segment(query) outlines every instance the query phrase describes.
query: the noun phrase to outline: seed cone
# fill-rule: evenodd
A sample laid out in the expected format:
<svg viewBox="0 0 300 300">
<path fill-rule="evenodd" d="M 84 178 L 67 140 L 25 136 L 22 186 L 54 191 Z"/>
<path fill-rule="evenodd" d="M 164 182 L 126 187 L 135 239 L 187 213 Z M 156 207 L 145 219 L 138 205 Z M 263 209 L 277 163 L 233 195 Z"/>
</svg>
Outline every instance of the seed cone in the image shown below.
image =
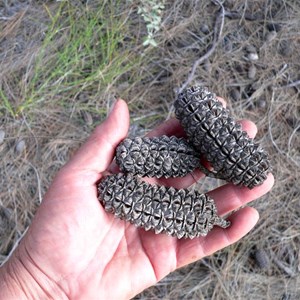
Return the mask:
<svg viewBox="0 0 300 300">
<path fill-rule="evenodd" d="M 122 172 L 141 176 L 156 177 L 158 178 L 163 177 L 182 177 L 193 171 L 200 163 L 197 152 L 195 150 L 185 139 L 176 137 L 160 136 L 162 137 L 147 138 L 149 137 L 139 138 L 139 137 L 131 139 L 128 138 L 119 144 L 116 151 L 116 161 Z"/>
<path fill-rule="evenodd" d="M 269 257 L 267 253 L 264 249 L 256 249 L 255 254 L 254 252 L 254 257 L 255 261 L 259 268 L 264 269 L 268 268 L 270 263 Z"/>
<path fill-rule="evenodd" d="M 216 225 L 225 228 L 231 224 L 217 215 L 216 207 L 213 200 L 206 195 L 182 189 L 178 190 L 172 187 L 157 186 L 146 183 L 131 175 L 116 174 L 108 176 L 101 181 L 98 187 L 100 203 L 103 203 L 105 210 L 114 214 L 119 218 L 130 222 L 138 227 L 142 227 L 146 230 L 154 230 L 157 234 L 163 232 L 178 238 L 194 238 L 200 236 L 204 236 Z"/>
<path fill-rule="evenodd" d="M 266 152 L 248 136 L 246 132 L 242 130 L 241 125 L 235 122 L 233 118 L 229 116 L 229 111 L 223 107 L 214 94 L 208 91 L 207 88 L 195 86 L 187 89 L 179 94 L 174 104 L 176 117 L 179 119 L 187 135 L 189 140 L 193 145 L 206 159 L 214 167 L 214 172 L 208 174 L 221 179 L 251 188 L 261 184 L 267 177 L 270 167 L 268 156 Z"/>
</svg>

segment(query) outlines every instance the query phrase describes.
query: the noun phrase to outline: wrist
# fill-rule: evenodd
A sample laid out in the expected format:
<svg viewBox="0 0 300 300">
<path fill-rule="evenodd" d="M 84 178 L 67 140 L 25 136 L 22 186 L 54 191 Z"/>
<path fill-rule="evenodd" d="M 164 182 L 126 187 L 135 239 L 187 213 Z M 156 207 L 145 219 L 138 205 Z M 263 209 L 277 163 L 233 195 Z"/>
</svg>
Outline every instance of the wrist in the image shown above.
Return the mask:
<svg viewBox="0 0 300 300">
<path fill-rule="evenodd" d="M 19 246 L 8 261 L 0 269 L 0 299 L 10 300 L 11 299 L 25 300 L 32 299 L 65 299 L 67 298 L 61 291 L 57 285 L 50 280 L 35 266 L 28 260 L 20 255 L 20 246 Z"/>
<path fill-rule="evenodd" d="M 21 282 L 18 282 L 18 281 L 15 275 L 14 276 L 15 271 L 12 270 L 10 262 L 7 262 L 5 265 L 0 268 L 0 299 L 28 299 L 28 298 L 25 293 L 20 286 Z"/>
</svg>

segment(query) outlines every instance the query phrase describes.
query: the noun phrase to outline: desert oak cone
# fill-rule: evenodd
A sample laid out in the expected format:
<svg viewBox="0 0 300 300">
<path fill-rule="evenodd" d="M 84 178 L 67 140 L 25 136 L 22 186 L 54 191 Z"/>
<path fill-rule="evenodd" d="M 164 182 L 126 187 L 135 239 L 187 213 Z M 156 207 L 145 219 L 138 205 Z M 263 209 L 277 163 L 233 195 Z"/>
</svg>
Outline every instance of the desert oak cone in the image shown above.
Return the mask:
<svg viewBox="0 0 300 300">
<path fill-rule="evenodd" d="M 252 188 L 263 183 L 270 169 L 268 154 L 243 131 L 241 125 L 232 118 L 229 113 L 216 98 L 215 94 L 209 92 L 207 88 L 195 86 L 188 88 L 179 94 L 174 104 L 176 117 L 179 119 L 187 135 L 189 141 L 205 158 L 210 163 L 214 170 L 206 174 L 220 178 L 238 185 L 243 185 Z"/>
<path fill-rule="evenodd" d="M 130 174 L 116 174 L 105 177 L 98 186 L 99 200 L 103 205 L 106 211 L 110 212 L 119 218 L 130 222 L 139 227 L 143 227 L 146 231 L 151 229 L 158 233 L 163 232 L 178 238 L 194 238 L 200 236 L 204 236 L 216 225 L 224 228 L 228 227 L 231 223 L 218 216 L 214 201 L 205 194 L 201 194 L 195 191 L 190 191 L 182 189 L 178 190 L 172 187 L 169 188 L 162 186 L 151 185 Z"/>
<path fill-rule="evenodd" d="M 193 147 L 183 138 L 178 138 L 174 136 L 162 136 L 151 138 L 146 137 L 142 138 L 138 137 L 132 139 L 127 138 L 120 143 L 116 151 L 116 161 L 122 172 L 142 176 L 155 177 L 159 178 L 162 177 L 182 177 L 193 171 L 195 168 L 199 166 L 200 161 L 198 157 L 199 156 Z"/>
</svg>

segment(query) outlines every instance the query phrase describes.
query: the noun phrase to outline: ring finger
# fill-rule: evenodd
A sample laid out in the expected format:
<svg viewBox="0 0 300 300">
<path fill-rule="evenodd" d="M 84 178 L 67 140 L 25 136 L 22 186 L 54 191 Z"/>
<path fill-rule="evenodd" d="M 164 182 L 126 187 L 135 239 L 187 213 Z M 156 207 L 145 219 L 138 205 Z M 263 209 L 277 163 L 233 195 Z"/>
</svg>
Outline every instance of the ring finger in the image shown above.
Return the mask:
<svg viewBox="0 0 300 300">
<path fill-rule="evenodd" d="M 274 183 L 274 176 L 270 173 L 267 178 L 261 186 L 257 186 L 252 189 L 245 187 L 234 186 L 233 184 L 227 184 L 216 189 L 206 194 L 208 194 L 215 201 L 219 215 L 224 215 L 262 196 L 268 192 L 272 187 Z"/>
</svg>

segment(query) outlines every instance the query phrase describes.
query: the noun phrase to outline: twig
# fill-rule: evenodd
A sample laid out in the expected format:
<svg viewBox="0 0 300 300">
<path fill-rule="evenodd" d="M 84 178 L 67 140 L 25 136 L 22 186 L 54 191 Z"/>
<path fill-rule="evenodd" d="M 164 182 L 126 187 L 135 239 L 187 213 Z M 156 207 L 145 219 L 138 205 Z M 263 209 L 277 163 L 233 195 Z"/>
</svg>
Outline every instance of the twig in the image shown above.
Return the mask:
<svg viewBox="0 0 300 300">
<path fill-rule="evenodd" d="M 226 288 L 224 284 L 224 277 L 217 269 L 210 265 L 209 261 L 206 259 L 202 259 L 202 264 L 211 270 L 214 274 L 218 280 L 218 282 L 222 287 L 222 291 L 227 294 L 228 299 L 231 297 L 230 292 Z"/>
<path fill-rule="evenodd" d="M 263 84 L 247 99 L 247 103 L 250 103 L 252 100 L 260 95 L 264 89 L 268 88 L 268 87 L 273 85 L 276 80 L 282 76 L 288 67 L 288 64 L 284 64 L 277 73 L 274 77 L 267 81 Z"/>
<path fill-rule="evenodd" d="M 194 62 L 192 69 L 187 79 L 183 84 L 178 91 L 178 93 L 182 92 L 190 83 L 192 80 L 195 74 L 197 67 L 212 55 L 215 50 L 218 43 L 221 37 L 223 31 L 225 15 L 225 10 L 223 4 L 218 0 L 212 0 L 215 4 L 219 5 L 221 10 L 218 14 L 215 22 L 214 31 L 214 38 L 213 43 L 209 50 L 202 56 Z M 220 28 L 217 30 L 218 26 Z"/>
<path fill-rule="evenodd" d="M 243 15 L 238 12 L 234 11 L 225 11 L 225 17 L 228 17 L 230 19 L 239 19 L 243 18 L 248 21 L 254 21 L 258 20 L 258 18 L 253 16 L 252 15 L 247 13 L 243 13 Z"/>
<path fill-rule="evenodd" d="M 291 148 L 291 146 L 292 140 L 297 131 L 300 129 L 300 124 L 297 126 L 296 126 L 289 138 L 288 143 L 288 149 L 287 156 L 298 166 L 300 166 L 299 159 L 298 161 L 294 159 L 294 158 L 290 156 Z"/>
<path fill-rule="evenodd" d="M 39 202 L 41 205 L 42 199 L 42 194 L 41 181 L 38 170 L 35 167 L 32 163 L 28 162 L 31 167 L 32 167 L 35 172 L 37 180 L 38 194 L 39 198 Z M 23 114 L 23 121 L 28 129 L 32 135 L 35 141 L 35 143 L 38 151 L 39 148 L 39 145 L 38 140 L 31 128 L 28 122 L 27 121 L 26 117 Z"/>
<path fill-rule="evenodd" d="M 274 263 L 282 270 L 288 275 L 291 277 L 295 277 L 296 275 L 295 271 L 290 268 L 287 266 L 276 257 L 276 255 L 274 255 L 273 258 Z"/>
<path fill-rule="evenodd" d="M 0 265 L 0 267 L 4 265 L 9 259 L 12 255 L 15 250 L 18 246 L 20 242 L 23 238 L 27 232 L 29 227 L 30 226 L 27 226 L 23 233 L 19 236 L 17 240 L 14 244 L 12 248 L 9 252 L 9 253 L 4 260 Z"/>
<path fill-rule="evenodd" d="M 14 17 L 0 17 L 0 20 L 9 21 Z"/>
<path fill-rule="evenodd" d="M 268 115 L 268 129 L 271 141 L 274 146 L 280 154 L 286 157 L 292 161 L 298 166 L 299 166 L 299 161 L 295 160 L 294 158 L 290 156 L 291 147 L 291 143 L 294 136 L 299 129 L 300 127 L 300 125 L 297 126 L 293 131 L 290 137 L 289 136 L 288 147 L 288 151 L 287 153 L 279 148 L 273 137 L 272 130 L 271 122 L 272 112 L 272 108 L 274 101 L 274 91 L 273 89 L 272 93 L 269 110 Z"/>
<path fill-rule="evenodd" d="M 29 164 L 33 169 L 35 172 L 37 180 L 38 193 L 39 199 L 39 204 L 41 204 L 42 200 L 41 181 L 38 170 L 37 169 L 33 164 L 29 162 Z"/>
<path fill-rule="evenodd" d="M 294 86 L 300 85 L 300 80 L 298 80 L 293 82 L 292 82 L 285 85 L 283 85 L 275 87 L 273 88 L 276 90 L 284 88 L 296 87 Z"/>
<path fill-rule="evenodd" d="M 272 110 L 272 106 L 274 102 L 274 91 L 272 91 L 272 94 L 270 104 L 268 115 L 268 129 L 271 141 L 272 141 L 272 143 L 277 150 L 281 155 L 285 155 L 285 154 L 278 146 L 274 140 L 271 128 L 272 128 L 271 124 Z"/>
</svg>

